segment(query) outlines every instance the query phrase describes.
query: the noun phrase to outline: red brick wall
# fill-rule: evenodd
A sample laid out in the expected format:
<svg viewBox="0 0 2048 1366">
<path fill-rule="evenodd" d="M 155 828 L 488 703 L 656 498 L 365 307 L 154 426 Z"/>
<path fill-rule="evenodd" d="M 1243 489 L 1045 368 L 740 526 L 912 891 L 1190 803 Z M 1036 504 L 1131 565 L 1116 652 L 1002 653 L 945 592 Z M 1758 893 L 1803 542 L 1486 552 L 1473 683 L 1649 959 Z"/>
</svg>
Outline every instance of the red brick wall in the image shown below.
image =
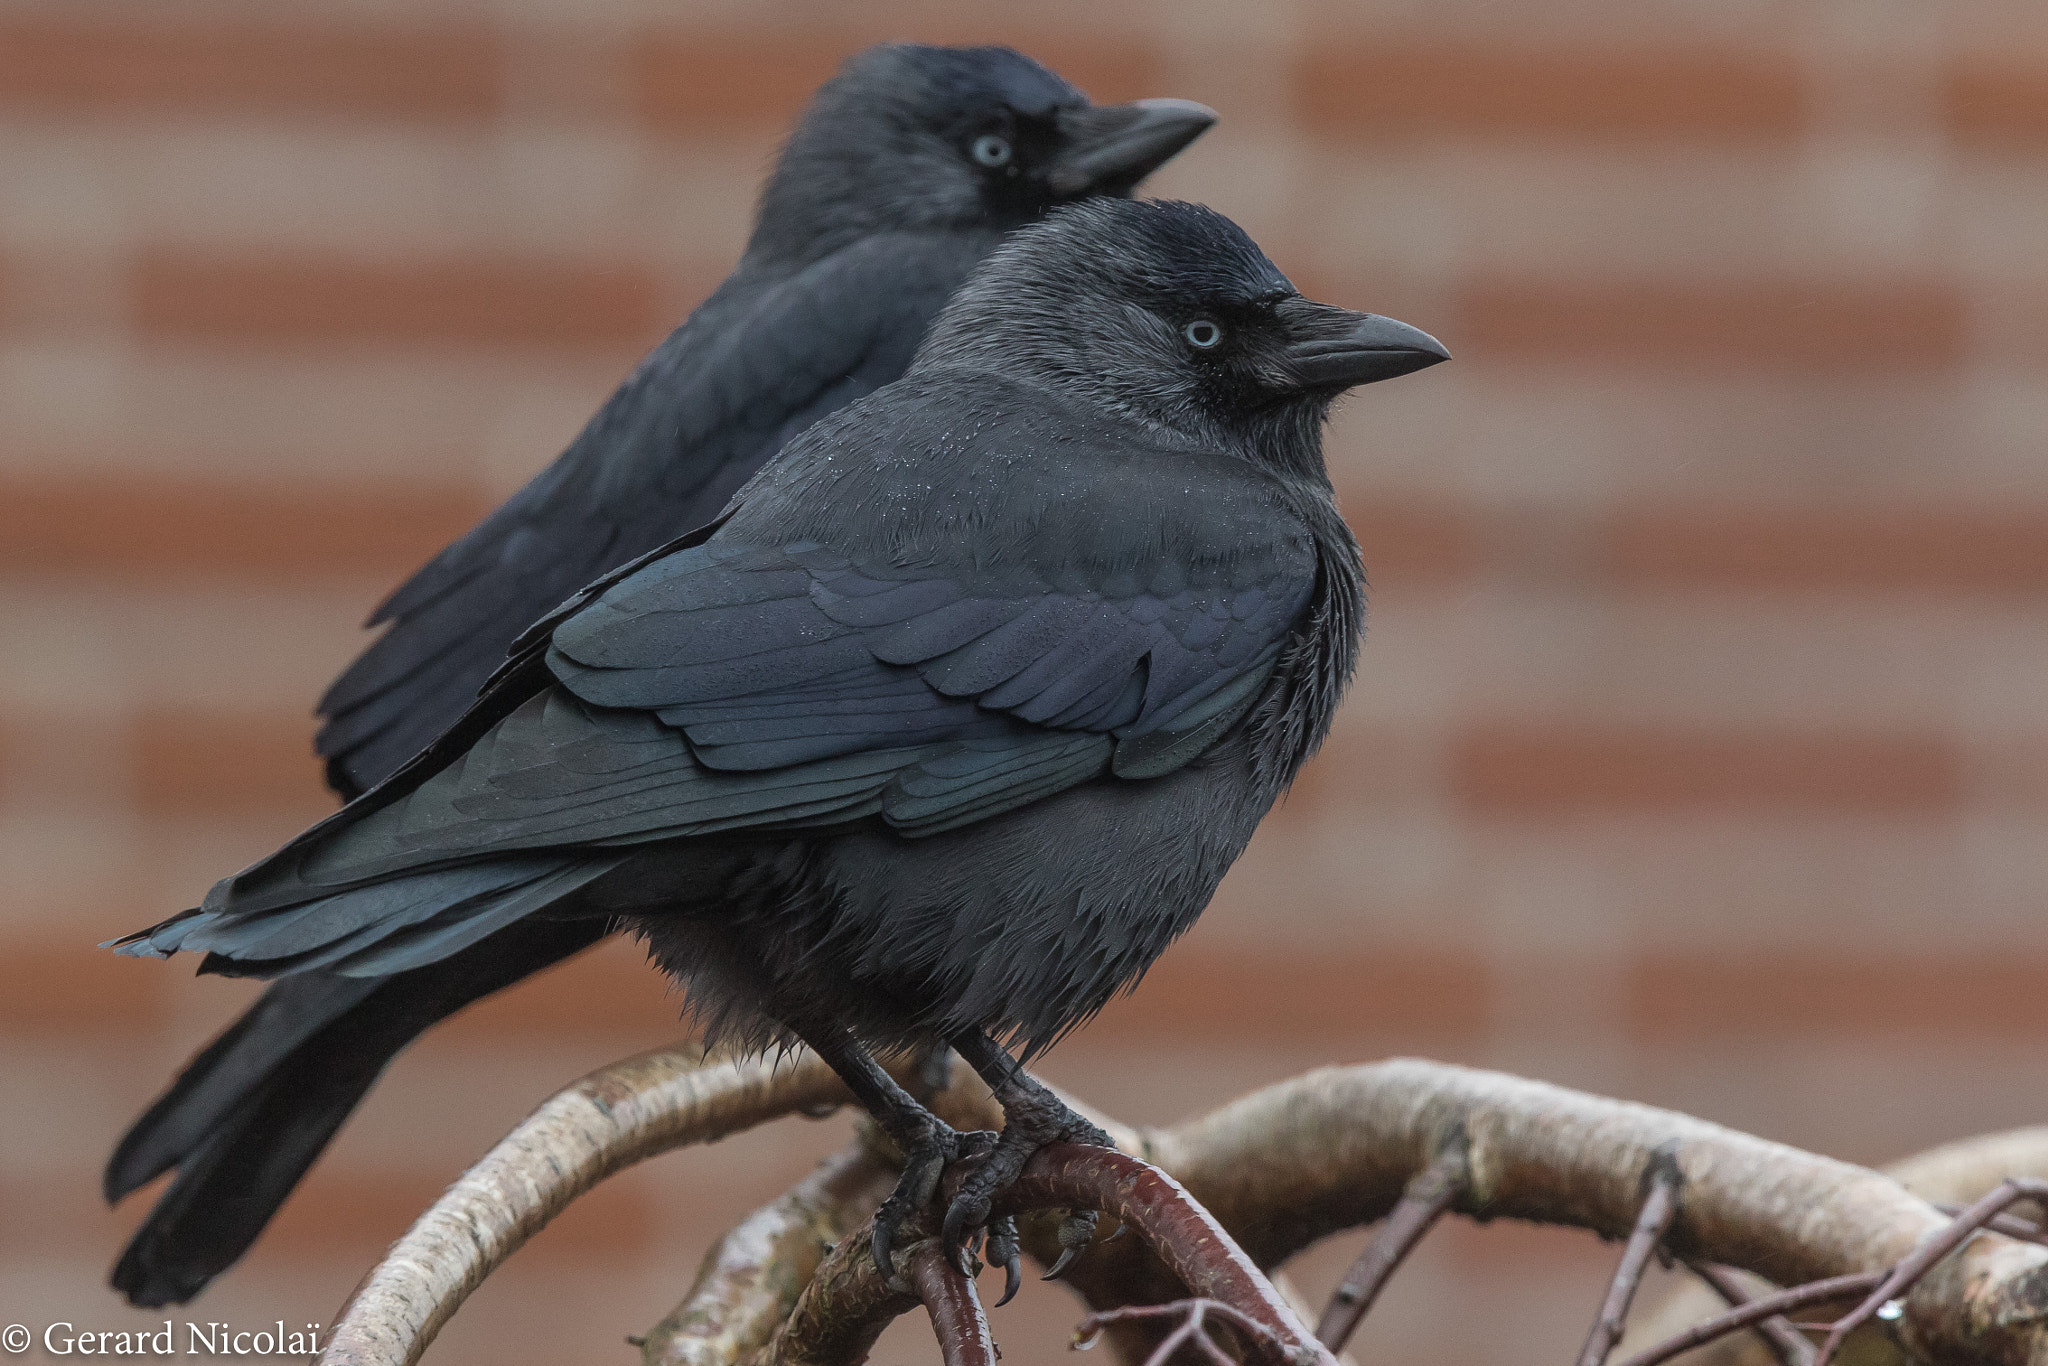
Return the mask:
<svg viewBox="0 0 2048 1366">
<path fill-rule="evenodd" d="M 1356 692 L 1336 735 L 1183 948 L 1046 1070 L 1134 1119 L 1164 1121 L 1311 1064 L 1417 1050 L 1654 1101 L 1866 1161 L 1974 1130 L 2036 1120 L 2048 881 L 2048 23 L 2039 7 L 1577 5 L 1041 5 L 1013 23 L 955 6 L 332 5 L 14 3 L 0 19 L 0 962 L 0 1319 L 121 1325 L 100 1276 L 141 1206 L 98 1208 L 94 1169 L 121 1126 L 249 992 L 88 947 L 176 908 L 328 807 L 307 749 L 309 703 L 362 642 L 354 626 L 396 579 L 553 455 L 629 364 L 722 275 L 744 236 L 754 184 L 793 108 L 845 51 L 884 36 L 1011 40 L 1103 95 L 1203 98 L 1226 120 L 1155 185 L 1238 216 L 1306 288 L 1427 326 L 1458 362 L 1352 399 L 1332 432 L 1332 463 L 1372 571 L 1373 623 Z M 196 1307 L 201 1318 L 323 1320 L 409 1214 L 537 1099 L 581 1070 L 677 1032 L 662 985 L 619 946 L 479 1009 L 406 1056 L 248 1262 Z M 632 1361 L 618 1337 L 658 1318 L 717 1228 L 797 1175 L 841 1130 L 839 1120 L 668 1158 L 614 1182 L 523 1253 L 435 1348 L 438 1362 Z M 1610 1253 L 1575 1235 L 1495 1228 L 1443 1234 L 1367 1327 L 1363 1351 L 1422 1364 L 1521 1361 L 1571 1350 Z M 1055 1360 L 1071 1308 L 1038 1288 L 996 1318 L 1011 1361 Z M 877 1359 L 929 1358 L 912 1332 Z"/>
</svg>

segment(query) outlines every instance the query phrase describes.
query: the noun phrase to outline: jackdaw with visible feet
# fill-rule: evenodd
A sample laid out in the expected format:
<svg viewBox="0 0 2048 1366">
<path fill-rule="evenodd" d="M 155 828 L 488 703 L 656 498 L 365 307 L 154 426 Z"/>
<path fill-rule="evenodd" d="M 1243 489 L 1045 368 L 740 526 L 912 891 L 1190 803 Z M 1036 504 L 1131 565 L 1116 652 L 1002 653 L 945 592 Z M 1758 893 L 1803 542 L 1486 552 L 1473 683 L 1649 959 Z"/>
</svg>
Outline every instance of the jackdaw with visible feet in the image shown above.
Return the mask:
<svg viewBox="0 0 2048 1366">
<path fill-rule="evenodd" d="M 905 377 L 810 428 L 740 492 L 718 521 L 600 579 L 531 629 L 464 719 L 386 783 L 209 893 L 202 906 L 122 941 L 127 954 L 206 953 L 203 970 L 268 977 L 315 971 L 343 979 L 416 971 L 523 924 L 586 921 L 629 927 L 681 985 L 711 1038 L 758 1048 L 804 1041 L 828 1062 L 906 1154 L 906 1172 L 874 1225 L 878 1261 L 954 1159 L 974 1158 L 942 1222 L 959 1260 L 977 1229 L 1016 1279 L 1017 1235 L 990 1203 L 1044 1144 L 1108 1140 L 1026 1075 L 1006 1045 L 1041 1051 L 1130 986 L 1200 912 L 1261 819 L 1326 734 L 1355 662 L 1364 603 L 1357 547 L 1336 509 L 1321 452 L 1321 425 L 1339 393 L 1442 361 L 1444 349 L 1412 326 L 1305 300 L 1234 223 L 1194 205 L 1101 200 L 1061 210 L 1002 245 L 944 310 Z M 956 1133 L 892 1081 L 870 1052 L 950 1044 L 989 1082 L 1006 1114 L 1000 1136 Z M 1073 1216 L 1061 1235 L 1069 1250 L 1085 1244 L 1093 1216 Z"/>
<path fill-rule="evenodd" d="M 707 302 L 649 356 L 553 465 L 405 584 L 375 615 L 390 627 L 326 694 L 319 743 L 333 786 L 350 798 L 373 786 L 460 718 L 520 631 L 598 575 L 714 518 L 734 490 L 795 432 L 900 375 L 944 300 L 1007 232 L 1077 198 L 1123 195 L 1213 122 L 1211 110 L 1179 100 L 1096 107 L 1054 73 L 1008 49 L 885 45 L 857 56 L 821 90 L 793 134 L 761 198 L 757 225 L 739 267 Z M 126 1136 L 105 1173 L 110 1201 L 175 1166 L 179 1176 L 119 1261 L 113 1283 L 139 1304 L 185 1301 L 245 1249 L 391 1057 L 440 1018 L 598 941 L 601 922 L 535 920 L 514 926 L 462 953 L 386 978 L 312 971 L 282 980 L 198 1058 Z"/>
</svg>

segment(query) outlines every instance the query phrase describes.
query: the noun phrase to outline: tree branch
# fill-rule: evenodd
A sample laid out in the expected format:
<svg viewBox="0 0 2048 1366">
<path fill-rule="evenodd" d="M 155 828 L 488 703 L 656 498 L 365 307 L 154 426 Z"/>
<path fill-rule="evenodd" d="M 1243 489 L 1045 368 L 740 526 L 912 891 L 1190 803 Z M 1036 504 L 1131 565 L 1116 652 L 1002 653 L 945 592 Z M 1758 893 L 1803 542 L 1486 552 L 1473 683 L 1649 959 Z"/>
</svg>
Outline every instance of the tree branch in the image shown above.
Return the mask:
<svg viewBox="0 0 2048 1366">
<path fill-rule="evenodd" d="M 1805 1307 L 1853 1295 L 1862 1295 L 1883 1282 L 1888 1272 L 1873 1272 L 1818 1280 L 1758 1298 L 1700 1324 L 1648 1350 L 1628 1358 L 1621 1366 L 1654 1366 L 1727 1335 Z"/>
<path fill-rule="evenodd" d="M 1602 1366 L 1625 1330 L 1627 1315 L 1650 1259 L 1677 1217 L 1683 1178 L 1676 1163 L 1676 1143 L 1654 1152 L 1645 1174 L 1646 1195 L 1603 1306 L 1579 1358 L 1580 1366 Z"/>
<path fill-rule="evenodd" d="M 852 1102 L 837 1076 L 813 1055 L 799 1050 L 780 1065 L 707 1054 L 693 1045 L 645 1053 L 591 1073 L 547 1101 L 450 1187 L 407 1231 L 343 1306 L 321 1366 L 413 1366 L 443 1324 L 484 1278 L 577 1197 L 610 1174 L 672 1148 L 714 1140 L 785 1114 Z"/>
<path fill-rule="evenodd" d="M 1782 1314 L 1773 1314 L 1752 1325 L 1752 1330 L 1781 1366 L 1813 1366 L 1814 1352 L 1812 1346 Z M 1685 1265 L 1732 1309 L 1742 1308 L 1753 1299 L 1732 1269 L 1706 1262 L 1692 1261 Z"/>
<path fill-rule="evenodd" d="M 1165 1366 L 1180 1345 L 1192 1343 L 1213 1366 L 1238 1366 L 1237 1360 L 1223 1351 L 1204 1330 L 1210 1318 L 1233 1328 L 1247 1355 L 1272 1366 L 1291 1366 L 1300 1359 L 1297 1351 L 1270 1329 L 1225 1302 L 1198 1297 L 1157 1305 L 1124 1307 L 1090 1314 L 1076 1329 L 1072 1345 L 1075 1350 L 1090 1350 L 1103 1330 L 1116 1324 L 1157 1323 L 1177 1317 L 1181 1320 L 1167 1330 L 1145 1362 L 1145 1366 Z"/>
<path fill-rule="evenodd" d="M 1317 1325 L 1316 1336 L 1334 1352 L 1341 1351 L 1387 1281 L 1417 1243 L 1465 1190 L 1469 1179 L 1468 1156 L 1463 1135 L 1458 1134 L 1451 1145 L 1410 1181 L 1380 1230 L 1343 1277 Z"/>
<path fill-rule="evenodd" d="M 690 1290 L 673 1311 L 647 1333 L 641 1345 L 643 1366 L 728 1366 L 765 1345 L 790 1312 L 829 1249 L 870 1217 L 894 1185 L 898 1173 L 858 1142 L 829 1159 L 784 1196 L 758 1210 L 732 1229 L 709 1251 Z"/>
<path fill-rule="evenodd" d="M 998 1357 L 974 1282 L 956 1273 L 936 1240 L 927 1240 L 910 1260 L 910 1278 L 927 1310 L 946 1366 L 995 1366 Z"/>
<path fill-rule="evenodd" d="M 1637 1177 L 1656 1148 L 1674 1141 L 1688 1196 L 1668 1242 L 1674 1254 L 1745 1267 L 1790 1286 L 1843 1274 L 1889 1271 L 1949 1220 L 1879 1173 L 1755 1138 L 1694 1118 L 1496 1074 L 1406 1059 L 1364 1066 L 1320 1071 L 1245 1098 L 1157 1139 L 1159 1159 L 1240 1238 L 1255 1262 L 1270 1266 L 1329 1231 L 1377 1218 L 1395 1203 L 1404 1184 L 1462 1124 L 1470 1142 L 1472 1187 L 1453 1207 L 1477 1215 L 1577 1225 L 1614 1238 L 1632 1229 L 1638 1193 Z M 1906 1299 L 1904 1325 L 1923 1355 L 2017 1364 L 2048 1359 L 2048 1250 L 1985 1233 L 1943 1263 Z"/>
<path fill-rule="evenodd" d="M 1864 1301 L 1835 1324 L 1817 1350 L 1814 1366 L 1829 1366 L 1849 1333 L 1931 1276 L 1940 1265 L 2001 1212 L 2020 1199 L 2048 1196 L 2048 1182 L 2008 1178 L 1955 1218 L 1949 1226 L 1919 1244 L 1910 1255 L 1901 1260 Z M 2048 1274 L 2032 1276 L 2036 1288 L 2048 1280 Z M 2048 1305 L 2033 1307 L 2036 1319 L 2048 1310 Z"/>
<path fill-rule="evenodd" d="M 1193 1298 L 1223 1302 L 1269 1331 L 1297 1363 L 1335 1366 L 1335 1356 L 1309 1333 L 1291 1307 L 1216 1220 L 1171 1177 L 1150 1164 L 1122 1152 L 1074 1144 L 1060 1144 L 1041 1150 L 1027 1164 L 1016 1182 L 995 1198 L 996 1213 L 1052 1208 L 1096 1208 L 1136 1232 Z"/>
<path fill-rule="evenodd" d="M 1153 1158 L 1241 1240 L 1246 1255 L 1223 1259 L 1240 1281 L 1328 1233 L 1384 1217 L 1410 1181 L 1461 1131 L 1468 1139 L 1470 1181 L 1452 1207 L 1468 1214 L 1574 1225 L 1619 1238 L 1634 1228 L 1646 1163 L 1669 1145 L 1687 1193 L 1666 1241 L 1674 1255 L 1748 1268 L 1782 1285 L 1852 1274 L 1887 1273 L 1951 1221 L 1885 1176 L 1675 1114 L 1502 1075 L 1411 1060 L 1319 1071 L 1255 1094 L 1173 1131 L 1113 1134 Z M 547 1104 L 436 1204 L 367 1281 L 337 1328 L 325 1361 L 360 1366 L 409 1366 L 463 1294 L 568 1200 L 606 1174 L 668 1147 L 717 1136 L 790 1110 L 844 1103 L 846 1094 L 820 1063 L 802 1054 L 780 1068 L 716 1062 L 673 1050 L 601 1071 Z M 1981 1232 L 1939 1263 L 1906 1297 L 1902 1328 L 1923 1356 L 1990 1363 L 2048 1363 L 2048 1249 Z M 1205 1263 L 1176 1262 L 1174 1245 L 1130 1238 L 1099 1242 L 1075 1267 L 1075 1281 L 1099 1310 L 1110 1295 L 1152 1304 L 1191 1292 L 1247 1307 L 1245 1286 L 1177 1285 L 1178 1274 L 1209 1276 Z M 1132 1191 L 1040 1186 L 1091 1149 L 1068 1149 L 1036 1158 L 1006 1209 L 1089 1203 L 1100 1195 L 1112 1215 L 1145 1230 Z M 829 1281 L 837 1255 L 826 1258 L 783 1330 L 797 1324 L 814 1293 L 844 1299 Z M 1299 1324 L 1262 1280 L 1254 1297 Z M 983 1104 L 958 1088 L 940 1099 L 955 1106 Z M 839 1362 L 850 1356 L 789 1354 L 779 1359 Z"/>
<path fill-rule="evenodd" d="M 894 1289 L 876 1268 L 865 1232 L 843 1240 L 820 1263 L 812 1279 L 803 1288 L 792 1311 L 760 1352 L 741 1361 L 747 1366 L 839 1366 L 863 1360 L 884 1328 L 897 1317 L 922 1303 L 917 1294 Z M 928 1253 L 939 1251 L 935 1240 L 926 1238 L 898 1251 L 895 1255 L 910 1267 Z"/>
<path fill-rule="evenodd" d="M 1882 1170 L 1943 1214 L 1953 1216 L 2009 1176 L 2048 1178 L 2048 1126 L 2035 1126 L 1951 1142 L 1890 1164 Z M 1715 1295 L 1699 1285 L 1681 1283 L 1653 1310 L 1632 1327 L 1621 1346 L 1624 1353 L 1638 1353 L 1722 1312 Z M 1725 1336 L 1694 1358 L 1698 1366 L 1766 1366 L 1772 1352 L 1752 1339 Z M 1870 1366 L 1883 1362 L 1905 1366 L 1906 1357 L 1887 1332 L 1873 1327 L 1857 1334 L 1844 1350 Z M 1719 1275 L 1746 1298 L 1775 1292 L 1775 1285 L 1750 1273 L 1721 1266 Z M 2018 1237 L 2024 1232 L 1995 1220 L 1991 1227 Z M 1799 1345 L 1812 1356 L 1804 1338 Z"/>
<path fill-rule="evenodd" d="M 1167 1176 L 1128 1154 L 1083 1145 L 1061 1144 L 1039 1151 L 1014 1184 L 996 1197 L 993 1213 L 1018 1215 L 1068 1208 L 1097 1208 L 1133 1230 L 1194 1299 L 1224 1302 L 1279 1344 L 1289 1366 L 1335 1366 L 1335 1359 L 1313 1340 L 1289 1306 L 1216 1223 Z M 864 1229 L 842 1239 L 820 1264 L 787 1321 L 752 1366 L 836 1366 L 860 1359 L 890 1320 L 917 1304 L 917 1299 L 891 1291 L 873 1263 L 870 1237 Z M 898 1254 L 899 1260 L 919 1256 L 935 1244 L 929 1238 Z M 941 1192 L 948 1195 L 963 1173 L 951 1172 Z"/>
</svg>

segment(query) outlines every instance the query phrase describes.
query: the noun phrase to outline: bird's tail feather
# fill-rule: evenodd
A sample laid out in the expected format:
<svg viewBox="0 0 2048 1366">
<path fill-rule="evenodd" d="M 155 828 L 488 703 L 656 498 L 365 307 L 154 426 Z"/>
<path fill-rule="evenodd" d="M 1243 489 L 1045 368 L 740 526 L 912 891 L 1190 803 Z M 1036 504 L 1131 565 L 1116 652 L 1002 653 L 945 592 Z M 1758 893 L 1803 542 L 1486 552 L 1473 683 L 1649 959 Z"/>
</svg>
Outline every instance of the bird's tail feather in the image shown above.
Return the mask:
<svg viewBox="0 0 2048 1366">
<path fill-rule="evenodd" d="M 423 1030 L 481 997 L 588 947 L 607 932 L 603 920 L 535 920 L 513 923 L 482 942 L 414 970 L 383 978 L 309 972 L 285 978 L 188 1066 L 173 1085 L 127 1133 L 107 1166 L 103 1185 L 111 1202 L 175 1166 L 177 1176 L 130 1242 L 113 1272 L 112 1284 L 138 1306 L 185 1302 L 245 1252 L 391 1058 Z"/>
<path fill-rule="evenodd" d="M 222 1128 L 227 1115 L 245 1101 L 253 1087 L 285 1066 L 324 1028 L 349 1016 L 385 982 L 375 978 L 347 978 L 325 973 L 309 973 L 277 982 L 242 1016 L 190 1062 L 167 1091 L 125 1133 L 103 1173 L 103 1194 L 110 1204 L 187 1159 Z"/>
<path fill-rule="evenodd" d="M 405 972 L 445 958 L 566 897 L 625 861 L 625 854 L 592 857 L 533 856 L 428 869 L 305 894 L 281 906 L 239 910 L 230 895 L 115 943 L 117 952 L 134 956 L 166 956 L 179 951 L 206 952 L 205 972 L 270 978 L 315 970 L 375 978 Z"/>
</svg>

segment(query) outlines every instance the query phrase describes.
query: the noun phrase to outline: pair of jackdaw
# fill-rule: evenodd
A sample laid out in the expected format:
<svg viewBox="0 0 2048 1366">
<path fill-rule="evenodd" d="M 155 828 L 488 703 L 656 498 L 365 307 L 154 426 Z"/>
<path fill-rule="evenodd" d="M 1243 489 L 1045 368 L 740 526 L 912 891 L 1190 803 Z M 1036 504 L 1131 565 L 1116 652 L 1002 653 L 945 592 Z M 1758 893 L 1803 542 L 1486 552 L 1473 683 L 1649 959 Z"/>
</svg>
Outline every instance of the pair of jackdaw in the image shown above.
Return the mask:
<svg viewBox="0 0 2048 1366">
<path fill-rule="evenodd" d="M 119 942 L 124 954 L 203 953 L 202 971 L 276 980 L 127 1133 L 105 1173 L 110 1200 L 177 1168 L 112 1279 L 138 1305 L 187 1300 L 246 1249 L 389 1059 L 421 1031 L 467 1004 L 621 930 L 640 936 L 712 1036 L 759 1048 L 802 1041 L 828 1062 L 907 1156 L 905 1176 L 874 1226 L 880 1264 L 949 1161 L 971 1161 L 942 1225 L 959 1262 L 977 1235 L 1016 1278 L 1016 1234 L 989 1201 L 1048 1142 L 1108 1142 L 1019 1066 L 1128 988 L 1201 911 L 1255 827 L 1326 734 L 1353 669 L 1365 610 L 1358 548 L 1334 505 L 1320 429 L 1342 391 L 1442 361 L 1445 350 L 1416 328 L 1304 299 L 1239 227 L 1207 208 L 1127 197 L 1216 117 L 1184 100 L 1097 107 L 1055 73 L 1008 49 L 886 45 L 856 56 L 815 96 L 772 171 L 740 266 L 622 385 L 557 462 L 399 589 L 373 618 L 390 626 L 322 699 L 318 747 L 344 808 L 208 893 L 202 905 Z M 1001 1136 L 954 1132 L 893 1081 L 870 1052 L 952 1047 L 988 1081 L 1006 1111 Z M 1085 1244 L 1092 1220 L 1078 1215 L 1061 1232 L 1070 1250 Z"/>
</svg>

